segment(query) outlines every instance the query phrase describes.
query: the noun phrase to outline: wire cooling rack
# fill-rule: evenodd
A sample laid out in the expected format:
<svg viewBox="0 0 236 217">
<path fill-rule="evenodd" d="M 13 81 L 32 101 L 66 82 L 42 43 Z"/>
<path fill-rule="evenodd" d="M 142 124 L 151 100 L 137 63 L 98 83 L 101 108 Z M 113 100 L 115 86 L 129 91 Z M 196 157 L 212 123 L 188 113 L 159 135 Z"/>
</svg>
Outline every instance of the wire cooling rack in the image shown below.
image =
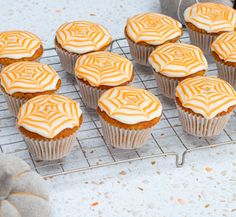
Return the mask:
<svg viewBox="0 0 236 217">
<path fill-rule="evenodd" d="M 150 139 L 142 148 L 135 150 L 122 150 L 114 148 L 105 142 L 102 136 L 101 127 L 96 111 L 86 108 L 81 98 L 79 89 L 73 77 L 65 72 L 61 67 L 54 48 L 46 49 L 41 61 L 52 66 L 62 78 L 62 85 L 60 93 L 73 99 L 80 103 L 83 114 L 84 121 L 80 130 L 73 150 L 70 155 L 60 160 L 50 162 L 42 161 L 35 161 L 30 154 L 22 137 L 18 132 L 15 126 L 16 119 L 11 116 L 8 110 L 7 105 L 2 95 L 0 95 L 0 151 L 4 153 L 12 153 L 27 161 L 38 173 L 45 177 L 51 177 L 59 175 L 82 171 L 94 168 L 113 165 L 121 163 L 153 158 L 171 156 L 175 158 L 177 167 L 182 167 L 185 161 L 185 157 L 189 152 L 216 147 L 224 145 L 231 145 L 236 144 L 236 113 L 233 114 L 227 126 L 220 136 L 207 139 L 194 137 L 185 133 L 182 128 L 174 102 L 164 97 L 158 92 L 158 88 L 151 69 L 147 67 L 142 67 L 136 64 L 132 59 L 126 39 L 122 38 L 112 42 L 111 51 L 122 55 L 133 61 L 135 69 L 135 78 L 133 85 L 150 91 L 158 97 L 162 103 L 164 109 L 162 118 L 160 122 L 155 128 Z M 216 68 L 215 64 L 210 64 L 208 75 L 216 75 Z M 189 42 L 188 33 L 185 31 L 181 41 L 187 43 Z"/>
</svg>

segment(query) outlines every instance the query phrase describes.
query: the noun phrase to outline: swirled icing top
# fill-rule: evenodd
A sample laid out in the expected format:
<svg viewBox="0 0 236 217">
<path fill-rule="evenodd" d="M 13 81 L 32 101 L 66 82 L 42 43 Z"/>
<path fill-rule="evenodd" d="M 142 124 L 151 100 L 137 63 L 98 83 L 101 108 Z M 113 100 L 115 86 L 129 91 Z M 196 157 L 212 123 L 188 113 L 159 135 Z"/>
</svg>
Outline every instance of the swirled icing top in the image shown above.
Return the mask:
<svg viewBox="0 0 236 217">
<path fill-rule="evenodd" d="M 82 114 L 79 104 L 75 101 L 61 95 L 57 95 L 53 94 L 54 95 L 41 95 L 33 98 L 26 102 L 20 109 L 18 115 L 18 126 L 22 127 L 29 131 L 37 134 L 42 136 L 46 138 L 53 138 L 61 132 L 66 129 L 72 129 L 73 127 L 80 126 L 80 118 Z"/>
<path fill-rule="evenodd" d="M 126 33 L 129 37 L 130 39 L 136 43 L 139 43 L 144 42 L 151 45 L 159 45 L 164 43 L 167 41 L 175 38 L 182 35 L 182 29 L 181 31 L 182 26 L 179 22 L 170 17 L 161 14 L 155 13 L 143 13 L 137 15 L 132 18 L 128 18 L 126 28 Z"/>
<path fill-rule="evenodd" d="M 81 54 L 93 51 L 96 51 L 109 45 L 110 44 L 112 39 L 110 34 L 107 29 L 102 26 L 101 25 L 86 21 L 76 21 L 72 22 L 66 23 L 60 26 L 56 33 L 56 38 L 59 44 L 66 50 L 70 52 Z"/>
<path fill-rule="evenodd" d="M 77 60 L 75 68 L 75 72 L 77 76 L 81 79 L 86 80 L 92 86 L 97 87 L 103 85 L 112 86 L 116 86 L 124 83 L 131 80 L 133 76 L 134 72 L 132 63 L 124 57 L 114 53 L 103 51 L 99 52 L 95 52 L 83 55 Z"/>
<path fill-rule="evenodd" d="M 234 31 L 236 23 L 236 11 L 230 7 L 222 4 L 212 3 L 199 3 L 193 5 L 186 9 L 184 13 L 184 17 L 186 22 L 190 22 L 198 28 L 204 30 L 209 33 L 213 33 L 229 31 Z"/>
<path fill-rule="evenodd" d="M 198 72 L 204 70 L 206 71 L 208 67 L 207 61 L 202 51 L 197 47 L 192 45 L 181 43 L 168 43 L 157 47 L 151 54 L 149 58 L 150 63 L 157 73 L 158 72 L 169 77 L 184 77 Z"/>
<path fill-rule="evenodd" d="M 129 124 L 134 124 L 142 122 L 149 121 L 161 116 L 162 112 L 162 106 L 158 98 L 146 90 L 133 87 L 129 86 L 122 86 L 120 87 L 116 87 L 108 90 L 102 94 L 98 101 L 99 108 L 112 118 L 122 123 Z"/>
<path fill-rule="evenodd" d="M 51 90 L 55 90 L 58 82 L 60 78 L 54 69 L 50 66 L 41 63 L 28 61 L 20 61 L 22 62 L 17 62 L 9 65 L 4 68 L 1 73 L 1 85 L 8 94 L 13 94 L 17 92 L 26 93 L 31 93 L 42 92 Z"/>
<path fill-rule="evenodd" d="M 25 31 L 7 31 L 5 32 L 0 32 L 0 58 L 7 58 L 18 59 L 28 57 L 32 57 L 38 49 L 42 46 L 42 42 L 37 36 L 32 33 Z"/>
<path fill-rule="evenodd" d="M 228 33 L 224 33 L 218 36 L 212 44 L 211 47 L 212 51 L 216 52 L 220 58 L 226 62 L 236 62 L 236 33 L 234 32 L 226 32 Z"/>
<path fill-rule="evenodd" d="M 180 101 L 183 107 L 191 109 L 195 113 L 203 115 L 205 118 L 212 119 L 220 113 L 228 110 L 232 106 L 236 106 L 236 92 L 230 84 L 223 80 L 215 77 L 211 77 L 197 76 L 199 77 L 190 78 L 183 80 L 185 81 L 180 82 L 176 89 L 176 96 Z"/>
</svg>

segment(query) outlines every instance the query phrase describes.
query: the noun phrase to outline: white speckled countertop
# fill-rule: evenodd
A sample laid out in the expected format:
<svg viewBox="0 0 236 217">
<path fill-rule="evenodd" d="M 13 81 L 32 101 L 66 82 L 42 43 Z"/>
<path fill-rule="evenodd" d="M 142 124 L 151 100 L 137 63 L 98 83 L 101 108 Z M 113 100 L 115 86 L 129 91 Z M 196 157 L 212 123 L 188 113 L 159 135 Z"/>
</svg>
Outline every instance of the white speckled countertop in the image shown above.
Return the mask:
<svg viewBox="0 0 236 217">
<path fill-rule="evenodd" d="M 122 216 L 175 217 L 221 217 L 236 217 L 236 147 L 228 146 L 220 148 L 193 153 L 187 156 L 187 161 L 183 168 L 176 168 L 172 158 L 162 158 L 142 161 L 134 163 L 93 170 L 54 178 L 48 180 L 51 191 L 51 201 L 53 209 L 53 217 L 78 217 L 82 216 L 111 217 Z M 24 29 L 34 32 L 44 40 L 45 47 L 53 46 L 54 33 L 58 26 L 66 21 L 81 19 L 95 21 L 108 27 L 114 38 L 122 37 L 124 24 L 127 16 L 131 16 L 142 11 L 159 11 L 159 6 L 156 0 L 63 0 L 51 1 L 43 0 L 39 1 L 27 0 L 17 1 L 16 0 L 2 1 L 0 10 L 1 18 L 0 31 L 12 29 Z"/>
</svg>

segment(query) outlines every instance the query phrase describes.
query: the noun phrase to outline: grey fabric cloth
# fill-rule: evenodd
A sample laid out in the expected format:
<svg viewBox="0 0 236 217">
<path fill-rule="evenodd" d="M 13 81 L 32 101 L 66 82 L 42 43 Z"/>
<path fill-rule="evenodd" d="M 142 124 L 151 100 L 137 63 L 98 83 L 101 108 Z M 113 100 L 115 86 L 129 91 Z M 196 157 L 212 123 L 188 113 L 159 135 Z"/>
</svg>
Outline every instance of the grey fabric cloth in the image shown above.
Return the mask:
<svg viewBox="0 0 236 217">
<path fill-rule="evenodd" d="M 197 2 L 197 0 L 160 0 L 161 12 L 166 15 L 170 16 L 175 19 L 180 21 L 183 25 L 184 24 L 184 20 L 183 15 L 186 8 Z"/>
<path fill-rule="evenodd" d="M 30 170 L 30 166 L 22 160 L 14 156 L 0 153 L 0 216 L 3 217 L 51 217 L 51 211 L 48 199 L 48 190 L 45 181 L 36 173 Z"/>
</svg>

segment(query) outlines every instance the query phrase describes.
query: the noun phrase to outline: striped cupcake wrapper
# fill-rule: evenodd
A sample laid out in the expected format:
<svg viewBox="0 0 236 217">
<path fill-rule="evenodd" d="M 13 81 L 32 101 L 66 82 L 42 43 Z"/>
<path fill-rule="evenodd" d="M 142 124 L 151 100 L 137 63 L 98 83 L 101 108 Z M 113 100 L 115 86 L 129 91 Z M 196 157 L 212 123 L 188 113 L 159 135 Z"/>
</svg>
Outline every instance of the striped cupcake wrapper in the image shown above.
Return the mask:
<svg viewBox="0 0 236 217">
<path fill-rule="evenodd" d="M 33 62 L 40 62 L 41 58 L 40 56 L 39 59 L 38 57 L 35 61 L 34 59 Z"/>
<path fill-rule="evenodd" d="M 32 155 L 34 159 L 39 160 L 44 160 L 48 161 L 60 159 L 64 157 L 70 153 L 74 145 L 75 139 L 76 141 L 77 132 L 65 138 L 63 138 L 56 140 L 38 140 L 31 138 L 28 137 L 23 134 L 22 135 L 24 139 L 29 151 Z"/>
<path fill-rule="evenodd" d="M 2 64 L 0 64 L 0 73 L 5 66 Z"/>
<path fill-rule="evenodd" d="M 122 149 L 134 149 L 139 148 L 145 144 L 145 143 L 151 135 L 151 134 L 153 127 L 145 129 L 139 130 L 132 130 L 121 128 L 114 126 L 113 126 L 105 121 L 101 116 L 100 120 L 102 128 L 103 136 L 107 144 L 109 144 L 113 146 L 114 147 Z"/>
<path fill-rule="evenodd" d="M 81 55 L 79 54 L 71 53 L 60 48 L 56 45 L 55 44 L 56 48 L 56 51 L 59 57 L 61 65 L 65 71 L 69 73 L 70 74 L 74 75 L 74 68 L 77 60 Z"/>
<path fill-rule="evenodd" d="M 132 58 L 136 60 L 138 64 L 146 66 L 150 66 L 150 62 L 149 64 L 148 59 L 150 55 L 155 48 L 152 46 L 145 46 L 138 44 L 137 44 L 132 41 L 127 37 L 126 36 L 130 49 L 130 51 Z"/>
<path fill-rule="evenodd" d="M 215 60 L 216 62 L 216 64 L 218 72 L 218 77 L 228 82 L 229 83 L 236 89 L 236 68 L 231 66 L 229 66 L 219 61 Z"/>
<path fill-rule="evenodd" d="M 93 109 L 97 109 L 98 105 L 98 100 L 102 93 L 104 93 L 106 90 L 99 89 L 88 85 L 82 82 L 76 77 L 76 80 L 79 86 L 81 95 L 83 101 L 86 106 Z"/>
<path fill-rule="evenodd" d="M 192 30 L 192 29 L 187 27 L 187 30 L 188 28 L 191 44 L 192 44 L 200 48 L 204 53 L 209 60 L 211 56 L 211 46 L 212 42 L 216 39 L 217 36 L 213 35 L 205 34 L 198 32 Z"/>
<path fill-rule="evenodd" d="M 165 96 L 166 97 L 171 98 L 169 99 L 174 99 L 175 97 L 176 88 L 180 81 L 169 78 L 168 78 L 159 74 L 160 73 L 155 72 L 154 68 L 153 70 L 154 74 L 156 79 L 157 85 L 159 92 Z"/>
<path fill-rule="evenodd" d="M 18 98 L 11 96 L 7 94 L 2 91 L 3 94 L 9 109 L 10 113 L 15 117 L 17 117 L 19 109 L 20 109 L 21 105 L 23 105 L 27 100 L 22 98 Z"/>
<path fill-rule="evenodd" d="M 207 119 L 203 117 L 195 115 L 185 111 L 176 103 L 176 104 L 178 111 L 180 120 L 182 124 L 184 130 L 188 133 L 194 136 L 201 137 L 211 137 L 219 135 L 222 132 L 226 125 L 229 119 L 232 112 L 218 117 L 215 117 L 211 119 Z"/>
</svg>

